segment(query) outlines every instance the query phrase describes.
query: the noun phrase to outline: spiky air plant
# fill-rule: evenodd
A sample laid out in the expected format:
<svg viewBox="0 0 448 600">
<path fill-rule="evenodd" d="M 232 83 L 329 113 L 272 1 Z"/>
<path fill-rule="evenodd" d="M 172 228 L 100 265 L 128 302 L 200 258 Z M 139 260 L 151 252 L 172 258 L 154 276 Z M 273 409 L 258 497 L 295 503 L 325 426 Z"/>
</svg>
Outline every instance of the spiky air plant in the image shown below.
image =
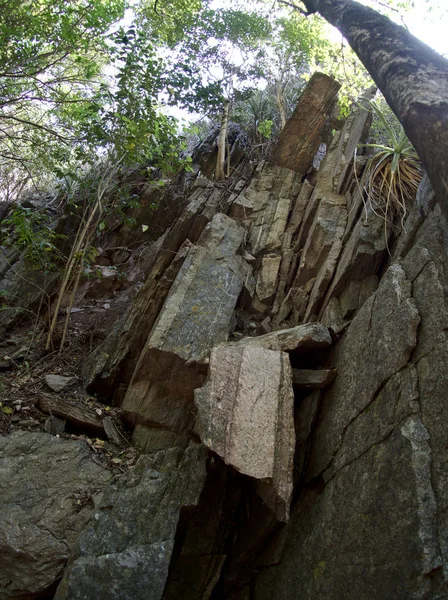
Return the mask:
<svg viewBox="0 0 448 600">
<path fill-rule="evenodd" d="M 361 146 L 376 149 L 375 153 L 367 162 L 364 181 L 365 199 L 366 204 L 379 216 L 384 219 L 386 245 L 388 249 L 388 227 L 393 228 L 398 218 L 403 229 L 408 205 L 415 200 L 417 190 L 422 177 L 422 172 L 419 158 L 401 126 L 394 128 L 389 122 L 381 108 L 374 102 L 369 102 L 371 109 L 384 129 L 388 137 L 388 141 L 384 144 L 365 144 Z"/>
</svg>

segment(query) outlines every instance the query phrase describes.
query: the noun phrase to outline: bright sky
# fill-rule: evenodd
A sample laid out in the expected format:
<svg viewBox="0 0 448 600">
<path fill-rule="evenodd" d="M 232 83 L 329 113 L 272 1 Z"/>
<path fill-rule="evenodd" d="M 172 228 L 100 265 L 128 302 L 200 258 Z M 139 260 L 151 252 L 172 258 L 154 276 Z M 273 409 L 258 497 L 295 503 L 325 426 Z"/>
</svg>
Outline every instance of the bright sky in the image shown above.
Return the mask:
<svg viewBox="0 0 448 600">
<path fill-rule="evenodd" d="M 437 7 L 437 4 L 441 5 L 445 3 L 435 0 L 414 0 L 414 9 L 402 13 L 405 24 L 411 33 L 441 54 L 448 57 L 448 0 L 445 0 L 446 4 L 444 8 Z M 357 0 L 361 3 L 370 6 L 375 9 L 381 8 L 378 3 L 367 0 Z M 398 13 L 389 12 L 388 16 L 401 25 L 404 25 Z"/>
</svg>

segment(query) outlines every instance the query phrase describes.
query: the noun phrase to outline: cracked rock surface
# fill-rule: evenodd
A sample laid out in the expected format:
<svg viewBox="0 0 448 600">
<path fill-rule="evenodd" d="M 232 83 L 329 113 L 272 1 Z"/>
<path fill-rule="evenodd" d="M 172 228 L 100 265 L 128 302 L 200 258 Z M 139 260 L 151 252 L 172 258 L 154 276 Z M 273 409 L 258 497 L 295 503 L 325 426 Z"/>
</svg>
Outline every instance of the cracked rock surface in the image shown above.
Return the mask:
<svg viewBox="0 0 448 600">
<path fill-rule="evenodd" d="M 0 554 L 1 558 L 0 579 L 0 599 L 5 600 L 39 598 L 57 582 L 61 575 L 77 537 L 86 524 L 93 510 L 95 496 L 101 493 L 111 478 L 111 473 L 93 461 L 87 445 L 81 442 L 59 439 L 48 434 L 16 431 L 7 437 L 0 437 Z"/>
<path fill-rule="evenodd" d="M 87 598 L 101 600 L 159 600 L 162 596 L 170 562 L 181 508 L 196 506 L 205 480 L 205 463 L 207 452 L 203 446 L 195 446 L 185 451 L 174 449 L 141 458 L 134 469 L 109 486 L 90 523 L 80 538 L 73 560 L 66 571 L 55 598 L 59 600 L 82 600 Z"/>
</svg>

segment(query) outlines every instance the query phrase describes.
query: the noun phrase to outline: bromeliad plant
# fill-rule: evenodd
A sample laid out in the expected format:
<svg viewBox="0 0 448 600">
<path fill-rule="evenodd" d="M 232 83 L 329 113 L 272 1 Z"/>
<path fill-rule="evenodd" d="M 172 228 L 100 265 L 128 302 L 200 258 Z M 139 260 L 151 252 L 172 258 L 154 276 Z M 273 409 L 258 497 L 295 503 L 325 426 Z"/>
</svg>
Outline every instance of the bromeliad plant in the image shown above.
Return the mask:
<svg viewBox="0 0 448 600">
<path fill-rule="evenodd" d="M 402 126 L 398 122 L 393 125 L 387 117 L 386 112 L 375 102 L 371 101 L 369 104 L 374 116 L 378 120 L 388 139 L 384 144 L 376 143 L 364 144 L 360 146 L 376 149 L 375 153 L 367 162 L 364 181 L 365 201 L 375 214 L 384 219 L 386 246 L 388 237 L 388 227 L 393 227 L 398 215 L 402 227 L 403 227 L 409 203 L 415 200 L 416 193 L 422 177 L 422 172 L 419 158 L 406 135 Z"/>
</svg>

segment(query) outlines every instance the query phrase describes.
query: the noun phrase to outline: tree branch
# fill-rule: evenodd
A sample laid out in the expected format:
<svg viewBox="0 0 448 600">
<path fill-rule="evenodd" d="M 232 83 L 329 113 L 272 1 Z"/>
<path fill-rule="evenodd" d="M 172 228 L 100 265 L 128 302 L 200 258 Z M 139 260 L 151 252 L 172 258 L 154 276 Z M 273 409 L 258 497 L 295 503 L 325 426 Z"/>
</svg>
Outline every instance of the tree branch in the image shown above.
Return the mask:
<svg viewBox="0 0 448 600">
<path fill-rule="evenodd" d="M 295 4 L 286 0 L 277 0 L 277 2 L 283 5 L 287 6 L 296 10 L 305 16 L 309 16 L 318 11 L 307 11 Z"/>
</svg>

